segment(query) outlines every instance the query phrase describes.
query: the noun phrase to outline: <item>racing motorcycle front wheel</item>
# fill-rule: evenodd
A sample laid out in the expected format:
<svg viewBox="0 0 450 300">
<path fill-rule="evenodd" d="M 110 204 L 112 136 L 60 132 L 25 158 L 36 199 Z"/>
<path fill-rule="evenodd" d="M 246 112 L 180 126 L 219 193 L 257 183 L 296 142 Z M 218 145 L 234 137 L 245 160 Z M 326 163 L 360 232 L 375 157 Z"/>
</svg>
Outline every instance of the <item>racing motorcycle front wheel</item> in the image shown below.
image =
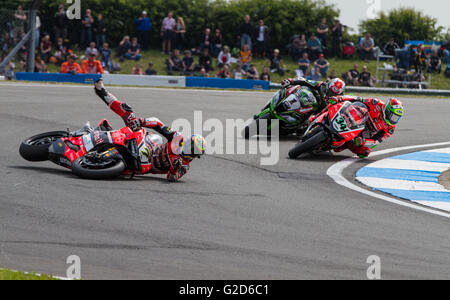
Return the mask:
<svg viewBox="0 0 450 300">
<path fill-rule="evenodd" d="M 119 177 L 123 173 L 126 168 L 126 166 L 123 160 L 115 157 L 106 157 L 94 152 L 95 153 L 89 153 L 86 155 L 75 160 L 72 165 L 72 170 L 73 174 L 85 179 L 91 179 L 95 180 L 106 179 L 111 179 Z"/>
<path fill-rule="evenodd" d="M 318 149 L 328 140 L 328 136 L 325 131 L 319 128 L 317 128 L 317 129 L 313 131 L 309 138 L 305 139 L 304 139 L 297 144 L 294 148 L 289 151 L 289 158 L 294 159 L 305 153 L 310 153 Z"/>
<path fill-rule="evenodd" d="M 53 131 L 36 135 L 26 140 L 20 145 L 19 152 L 23 159 L 30 161 L 37 162 L 44 161 L 48 160 L 49 150 L 50 145 L 59 139 L 63 137 L 67 137 L 68 133 L 65 131 Z"/>
</svg>

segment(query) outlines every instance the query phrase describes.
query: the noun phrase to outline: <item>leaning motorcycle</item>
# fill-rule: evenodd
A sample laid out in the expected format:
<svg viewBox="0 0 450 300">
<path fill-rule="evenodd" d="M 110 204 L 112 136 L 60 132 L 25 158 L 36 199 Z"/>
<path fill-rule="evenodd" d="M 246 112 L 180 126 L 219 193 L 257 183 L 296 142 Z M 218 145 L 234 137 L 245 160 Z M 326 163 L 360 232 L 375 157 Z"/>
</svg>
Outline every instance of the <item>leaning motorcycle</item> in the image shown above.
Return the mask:
<svg viewBox="0 0 450 300">
<path fill-rule="evenodd" d="M 132 175 L 146 173 L 142 168 L 139 152 L 145 147 L 146 130 L 144 129 L 134 132 L 128 127 L 113 131 L 107 120 L 104 119 L 95 130 L 88 124 L 78 131 L 71 133 L 67 131 L 56 131 L 40 134 L 32 137 L 24 141 L 21 145 L 19 151 L 20 155 L 26 160 L 34 162 L 49 160 L 56 164 L 72 170 L 74 174 L 80 177 L 88 179 L 109 179 L 128 174 Z"/>
<path fill-rule="evenodd" d="M 366 123 L 369 117 L 369 108 L 364 104 L 360 102 L 351 102 L 348 101 L 336 104 L 331 106 L 314 120 L 307 129 L 305 134 L 294 148 L 289 151 L 289 158 L 296 158 L 305 153 L 311 153 L 315 151 L 330 151 L 334 149 L 340 148 L 360 135 L 364 131 Z"/>
<path fill-rule="evenodd" d="M 308 118 L 315 112 L 319 110 L 319 104 L 317 100 L 319 96 L 306 87 L 293 86 L 287 89 L 282 89 L 277 92 L 270 101 L 258 115 L 254 116 L 254 120 L 245 127 L 242 134 L 245 139 L 249 139 L 253 136 L 266 133 L 270 136 L 274 127 L 271 120 L 279 120 L 279 135 L 284 136 L 294 134 L 302 136 L 307 127 Z M 268 128 L 262 129 L 261 125 Z M 261 122 L 263 120 L 266 122 Z"/>
</svg>

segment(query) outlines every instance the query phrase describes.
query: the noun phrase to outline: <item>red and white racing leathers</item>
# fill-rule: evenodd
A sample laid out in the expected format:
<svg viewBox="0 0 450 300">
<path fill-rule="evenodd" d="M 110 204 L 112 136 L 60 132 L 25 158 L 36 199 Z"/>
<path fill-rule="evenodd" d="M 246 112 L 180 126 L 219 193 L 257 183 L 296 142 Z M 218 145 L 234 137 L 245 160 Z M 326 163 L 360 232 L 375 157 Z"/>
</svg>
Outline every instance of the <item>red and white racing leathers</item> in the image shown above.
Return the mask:
<svg viewBox="0 0 450 300">
<path fill-rule="evenodd" d="M 184 138 L 181 134 L 164 125 L 158 118 L 137 118 L 131 108 L 125 103 L 120 102 L 114 95 L 108 92 L 102 87 L 99 89 L 95 88 L 96 93 L 110 108 L 113 111 L 122 118 L 127 126 L 134 131 L 137 131 L 146 128 L 153 130 L 167 139 L 167 143 L 156 142 L 147 132 L 146 139 L 139 149 L 143 174 L 149 173 L 156 174 L 167 174 L 168 181 L 177 181 L 186 174 L 190 166 L 190 160 L 181 156 Z"/>
<path fill-rule="evenodd" d="M 384 113 L 385 103 L 378 99 L 372 98 L 353 97 L 347 96 L 330 97 L 329 100 L 330 105 L 332 105 L 347 101 L 353 102 L 358 101 L 364 103 L 369 109 L 369 118 L 366 124 L 366 128 L 359 137 L 350 142 L 346 143 L 343 147 L 334 150 L 338 152 L 348 149 L 357 155 L 362 158 L 368 157 L 373 149 L 380 143 L 384 142 L 392 136 L 395 130 L 395 126 L 388 125 L 385 120 Z"/>
</svg>

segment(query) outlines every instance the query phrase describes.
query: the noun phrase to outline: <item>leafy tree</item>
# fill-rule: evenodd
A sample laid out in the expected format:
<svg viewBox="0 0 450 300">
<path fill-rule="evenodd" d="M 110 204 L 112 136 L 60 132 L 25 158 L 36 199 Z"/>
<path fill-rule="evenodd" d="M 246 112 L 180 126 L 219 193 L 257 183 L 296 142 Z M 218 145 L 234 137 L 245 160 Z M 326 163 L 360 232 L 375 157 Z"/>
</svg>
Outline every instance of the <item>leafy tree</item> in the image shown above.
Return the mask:
<svg viewBox="0 0 450 300">
<path fill-rule="evenodd" d="M 444 28 L 437 25 L 437 19 L 425 15 L 420 11 L 415 10 L 412 8 L 400 8 L 402 9 L 393 10 L 388 13 L 380 12 L 378 18 L 364 21 L 360 23 L 360 32 L 370 32 L 379 46 L 387 42 L 389 38 L 394 37 L 398 43 L 402 44 L 406 40 L 419 40 L 432 41 L 438 38 Z"/>
<path fill-rule="evenodd" d="M 246 14 L 250 15 L 255 26 L 258 19 L 262 17 L 271 30 L 270 37 L 271 37 L 270 46 L 283 49 L 293 35 L 303 33 L 312 32 L 322 17 L 327 17 L 330 27 L 333 23 L 333 19 L 339 16 L 339 11 L 326 4 L 324 0 L 315 1 L 311 0 L 238 0 L 232 1 L 220 0 L 89 0 L 82 0 L 82 14 L 88 7 L 92 10 L 94 15 L 102 13 L 108 26 L 107 40 L 115 46 L 125 34 L 133 36 L 137 33 L 133 22 L 140 14 L 143 9 L 147 11 L 152 20 L 153 28 L 151 35 L 151 44 L 158 46 L 161 40 L 159 34 L 162 21 L 169 11 L 173 11 L 175 17 L 182 16 L 187 27 L 186 39 L 191 47 L 198 46 L 201 36 L 205 28 L 209 27 L 213 30 L 217 28 L 221 29 L 226 43 L 231 46 L 237 44 L 237 37 L 239 26 Z M 53 19 L 59 4 L 66 2 L 62 0 L 43 0 L 40 11 L 43 31 L 53 32 Z M 81 21 L 72 21 L 70 28 L 70 39 L 76 43 L 78 42 L 81 25 Z"/>
</svg>

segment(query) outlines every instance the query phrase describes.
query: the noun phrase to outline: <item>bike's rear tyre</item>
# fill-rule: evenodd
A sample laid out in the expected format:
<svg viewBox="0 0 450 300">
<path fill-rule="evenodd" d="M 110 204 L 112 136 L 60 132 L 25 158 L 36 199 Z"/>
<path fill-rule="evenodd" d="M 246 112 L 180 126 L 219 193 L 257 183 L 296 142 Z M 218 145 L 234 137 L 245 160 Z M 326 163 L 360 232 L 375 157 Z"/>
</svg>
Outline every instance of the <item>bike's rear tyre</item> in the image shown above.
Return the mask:
<svg viewBox="0 0 450 300">
<path fill-rule="evenodd" d="M 57 140 L 63 137 L 67 137 L 67 132 L 63 131 L 54 131 L 40 134 L 32 137 L 26 140 L 20 145 L 19 152 L 22 158 L 29 161 L 35 162 L 44 161 L 48 160 L 49 150 L 50 145 Z"/>
<path fill-rule="evenodd" d="M 74 161 L 72 165 L 72 170 L 73 174 L 85 179 L 91 179 L 95 180 L 104 179 L 111 179 L 119 177 L 124 171 L 126 167 L 124 161 L 120 159 L 112 161 L 112 162 L 103 168 L 93 168 L 89 167 L 89 165 L 85 163 L 85 157 L 81 157 Z"/>
<path fill-rule="evenodd" d="M 318 132 L 310 138 L 305 141 L 298 144 L 295 147 L 289 151 L 289 158 L 294 159 L 303 154 L 312 152 L 313 150 L 317 150 L 322 144 L 328 140 L 328 137 L 326 133 L 322 130 Z"/>
</svg>

